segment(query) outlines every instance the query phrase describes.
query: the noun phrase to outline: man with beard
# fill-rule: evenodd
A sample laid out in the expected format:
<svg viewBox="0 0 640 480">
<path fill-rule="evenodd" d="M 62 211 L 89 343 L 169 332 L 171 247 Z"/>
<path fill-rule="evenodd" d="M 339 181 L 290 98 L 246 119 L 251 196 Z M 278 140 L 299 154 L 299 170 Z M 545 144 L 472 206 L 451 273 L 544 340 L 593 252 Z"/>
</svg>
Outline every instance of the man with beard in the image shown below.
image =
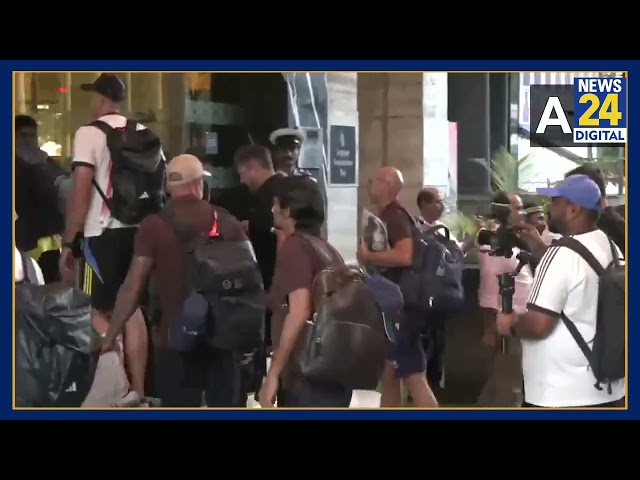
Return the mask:
<svg viewBox="0 0 640 480">
<path fill-rule="evenodd" d="M 309 173 L 299 168 L 298 165 L 301 147 L 304 140 L 304 135 L 300 130 L 289 128 L 282 128 L 276 130 L 271 133 L 269 139 L 273 146 L 272 150 L 273 154 L 273 164 L 276 172 L 285 176 L 294 176 L 309 175 Z"/>
<path fill-rule="evenodd" d="M 327 200 L 323 168 L 313 169 L 314 172 L 299 168 L 299 160 L 302 145 L 305 139 L 304 133 L 294 128 L 282 128 L 274 131 L 270 134 L 269 139 L 272 145 L 273 164 L 276 172 L 281 175 L 286 176 L 308 176 L 312 179 L 317 182 L 325 203 L 325 212 L 327 208 Z M 321 237 L 325 240 L 327 239 L 326 222 L 322 225 L 321 232 Z"/>
<path fill-rule="evenodd" d="M 595 183 L 599 188 L 602 208 L 599 217 L 597 226 L 605 233 L 609 236 L 622 252 L 625 252 L 626 244 L 626 226 L 625 219 L 612 207 L 607 204 L 606 195 L 606 181 L 602 172 L 599 168 L 591 164 L 583 164 L 570 171 L 565 174 L 565 179 L 575 175 L 585 175 Z M 549 242 L 545 240 L 536 229 L 527 224 L 519 226 L 521 230 L 520 236 L 527 244 L 536 259 L 540 259 L 544 254 Z M 550 225 L 549 232 L 556 234 L 560 232 L 553 231 Z"/>
<path fill-rule="evenodd" d="M 503 335 L 515 335 L 522 340 L 525 407 L 570 408 L 615 407 L 624 396 L 626 379 L 613 380 L 607 388 L 597 388 L 597 381 L 587 359 L 561 317 L 565 314 L 585 340 L 594 338 L 598 320 L 599 276 L 582 256 L 570 248 L 552 244 L 546 251 L 537 269 L 527 304 L 527 311 L 520 313 L 498 313 L 497 330 Z M 537 189 L 538 194 L 551 197 L 549 228 L 565 237 L 571 237 L 582 244 L 605 269 L 614 259 L 613 248 L 620 259 L 622 254 L 597 225 L 602 207 L 601 192 L 597 184 L 585 175 L 571 175 L 555 187 Z"/>
</svg>

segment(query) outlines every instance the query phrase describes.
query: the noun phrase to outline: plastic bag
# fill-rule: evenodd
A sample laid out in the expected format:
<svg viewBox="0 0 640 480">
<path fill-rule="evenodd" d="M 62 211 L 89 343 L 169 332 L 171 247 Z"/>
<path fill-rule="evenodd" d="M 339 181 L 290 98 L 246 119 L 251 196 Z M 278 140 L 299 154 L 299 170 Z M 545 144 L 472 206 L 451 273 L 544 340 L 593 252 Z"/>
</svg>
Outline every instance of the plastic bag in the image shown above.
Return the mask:
<svg viewBox="0 0 640 480">
<path fill-rule="evenodd" d="M 390 247 L 386 225 L 382 220 L 367 209 L 363 209 L 361 220 L 361 237 L 369 250 L 374 251 L 384 251 Z M 364 265 L 365 269 L 370 273 L 379 273 L 383 270 L 379 267 L 371 265 Z"/>
<path fill-rule="evenodd" d="M 91 309 L 89 297 L 79 290 L 67 285 L 57 283 L 41 286 L 24 284 L 16 285 L 16 407 L 80 407 L 92 385 L 98 360 L 98 346 L 101 339 L 91 324 Z"/>
</svg>

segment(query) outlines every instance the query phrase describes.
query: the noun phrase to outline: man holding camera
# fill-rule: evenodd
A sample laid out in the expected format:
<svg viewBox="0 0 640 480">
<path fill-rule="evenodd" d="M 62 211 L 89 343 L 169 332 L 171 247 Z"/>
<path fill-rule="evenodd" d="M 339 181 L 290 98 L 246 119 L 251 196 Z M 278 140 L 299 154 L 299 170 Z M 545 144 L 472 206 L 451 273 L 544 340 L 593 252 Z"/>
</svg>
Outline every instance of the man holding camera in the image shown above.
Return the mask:
<svg viewBox="0 0 640 480">
<path fill-rule="evenodd" d="M 585 340 L 593 339 L 596 333 L 599 286 L 599 276 L 579 254 L 569 248 L 552 244 L 546 251 L 538 266 L 525 312 L 503 311 L 498 314 L 498 330 L 503 335 L 515 335 L 522 340 L 525 401 L 523 406 L 548 408 L 615 407 L 624 396 L 624 378 L 610 382 L 608 388 L 593 387 L 597 382 L 588 360 L 564 322 L 559 320 L 562 314 L 567 316 Z M 618 259 L 623 255 L 610 243 L 606 234 L 597 227 L 602 208 L 601 192 L 597 184 L 585 175 L 571 175 L 554 188 L 538 189 L 538 193 L 552 198 L 549 224 L 550 230 L 579 241 L 604 268 L 614 260 L 612 248 L 617 250 Z"/>
<path fill-rule="evenodd" d="M 512 307 L 518 312 L 525 312 L 526 303 L 533 281 L 532 268 L 527 263 L 528 258 L 516 236 L 513 226 L 522 222 L 524 217 L 522 199 L 517 195 L 498 191 L 491 200 L 491 216 L 499 228 L 495 231 L 482 230 L 478 235 L 479 252 L 478 259 L 480 269 L 479 302 L 483 311 L 484 331 L 482 343 L 496 352 L 491 372 L 477 400 L 477 405 L 481 407 L 510 407 L 519 406 L 522 401 L 521 351 L 519 342 L 515 339 L 508 341 L 503 337 L 500 343 L 496 323 L 496 315 L 501 309 L 501 293 L 506 288 L 512 288 Z M 504 279 L 511 280 L 511 285 L 505 285 Z"/>
</svg>

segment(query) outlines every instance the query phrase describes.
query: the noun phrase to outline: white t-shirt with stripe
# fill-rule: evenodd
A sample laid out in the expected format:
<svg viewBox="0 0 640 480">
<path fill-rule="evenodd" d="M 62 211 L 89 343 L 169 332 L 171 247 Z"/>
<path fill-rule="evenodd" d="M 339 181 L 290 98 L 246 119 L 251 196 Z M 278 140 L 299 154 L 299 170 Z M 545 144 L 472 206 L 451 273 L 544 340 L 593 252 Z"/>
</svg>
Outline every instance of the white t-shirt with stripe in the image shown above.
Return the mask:
<svg viewBox="0 0 640 480">
<path fill-rule="evenodd" d="M 612 395 L 605 389 L 599 390 L 594 387 L 596 380 L 584 355 L 562 321 L 558 319 L 557 326 L 548 337 L 542 340 L 522 340 L 525 401 L 531 404 L 544 407 L 562 407 L 595 405 L 620 400 L 625 394 L 624 380 L 612 383 Z M 558 315 L 563 312 L 572 320 L 586 341 L 590 343 L 595 336 L 599 278 L 583 258 L 567 247 L 550 246 L 547 250 L 536 270 L 534 281 L 528 301 L 528 308 Z M 600 229 L 572 237 L 585 245 L 603 266 L 607 266 L 613 259 L 609 242 L 605 234 Z"/>
<path fill-rule="evenodd" d="M 73 164 L 94 166 L 94 179 L 109 199 L 111 195 L 110 173 L 111 165 L 111 159 L 105 135 L 101 130 L 93 126 L 83 126 L 77 130 L 74 138 L 73 157 Z M 84 225 L 84 237 L 100 236 L 105 229 L 111 229 L 129 227 L 133 225 L 125 225 L 112 217 L 102 198 L 94 186 L 89 209 Z M 114 128 L 122 128 L 126 126 L 127 118 L 118 114 L 109 114 L 98 118 Z M 137 130 L 145 129 L 145 125 L 137 124 Z"/>
</svg>

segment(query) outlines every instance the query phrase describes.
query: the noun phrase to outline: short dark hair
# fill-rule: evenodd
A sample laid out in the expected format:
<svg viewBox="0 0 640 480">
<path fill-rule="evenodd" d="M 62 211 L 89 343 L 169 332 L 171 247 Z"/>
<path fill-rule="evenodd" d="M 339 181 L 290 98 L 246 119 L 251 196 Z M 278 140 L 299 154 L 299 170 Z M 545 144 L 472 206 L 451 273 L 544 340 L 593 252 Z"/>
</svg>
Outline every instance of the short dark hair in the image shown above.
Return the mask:
<svg viewBox="0 0 640 480">
<path fill-rule="evenodd" d="M 25 115 L 16 115 L 14 121 L 14 131 L 27 127 L 36 129 L 38 128 L 36 120 L 33 117 Z"/>
<path fill-rule="evenodd" d="M 252 161 L 254 161 L 262 167 L 266 169 L 274 169 L 270 151 L 267 147 L 257 144 L 249 144 L 241 147 L 235 152 L 234 159 L 234 164 L 236 168 Z"/>
<path fill-rule="evenodd" d="M 432 188 L 427 187 L 420 190 L 417 196 L 417 205 L 419 209 L 423 204 L 432 203 L 436 199 L 436 195 L 434 193 Z"/>
<path fill-rule="evenodd" d="M 325 220 L 325 204 L 324 199 L 316 181 L 312 177 L 304 176 L 291 176 L 282 178 L 277 188 L 276 195 L 281 208 L 285 208 L 289 210 L 289 214 L 295 222 L 295 230 L 298 231 L 318 236 L 320 235 L 321 227 Z"/>
<path fill-rule="evenodd" d="M 575 175 L 579 175 L 579 174 L 587 176 L 598 185 L 602 197 L 606 197 L 606 184 L 604 176 L 601 170 L 597 166 L 590 164 L 582 164 L 566 173 L 565 178 Z"/>
</svg>

